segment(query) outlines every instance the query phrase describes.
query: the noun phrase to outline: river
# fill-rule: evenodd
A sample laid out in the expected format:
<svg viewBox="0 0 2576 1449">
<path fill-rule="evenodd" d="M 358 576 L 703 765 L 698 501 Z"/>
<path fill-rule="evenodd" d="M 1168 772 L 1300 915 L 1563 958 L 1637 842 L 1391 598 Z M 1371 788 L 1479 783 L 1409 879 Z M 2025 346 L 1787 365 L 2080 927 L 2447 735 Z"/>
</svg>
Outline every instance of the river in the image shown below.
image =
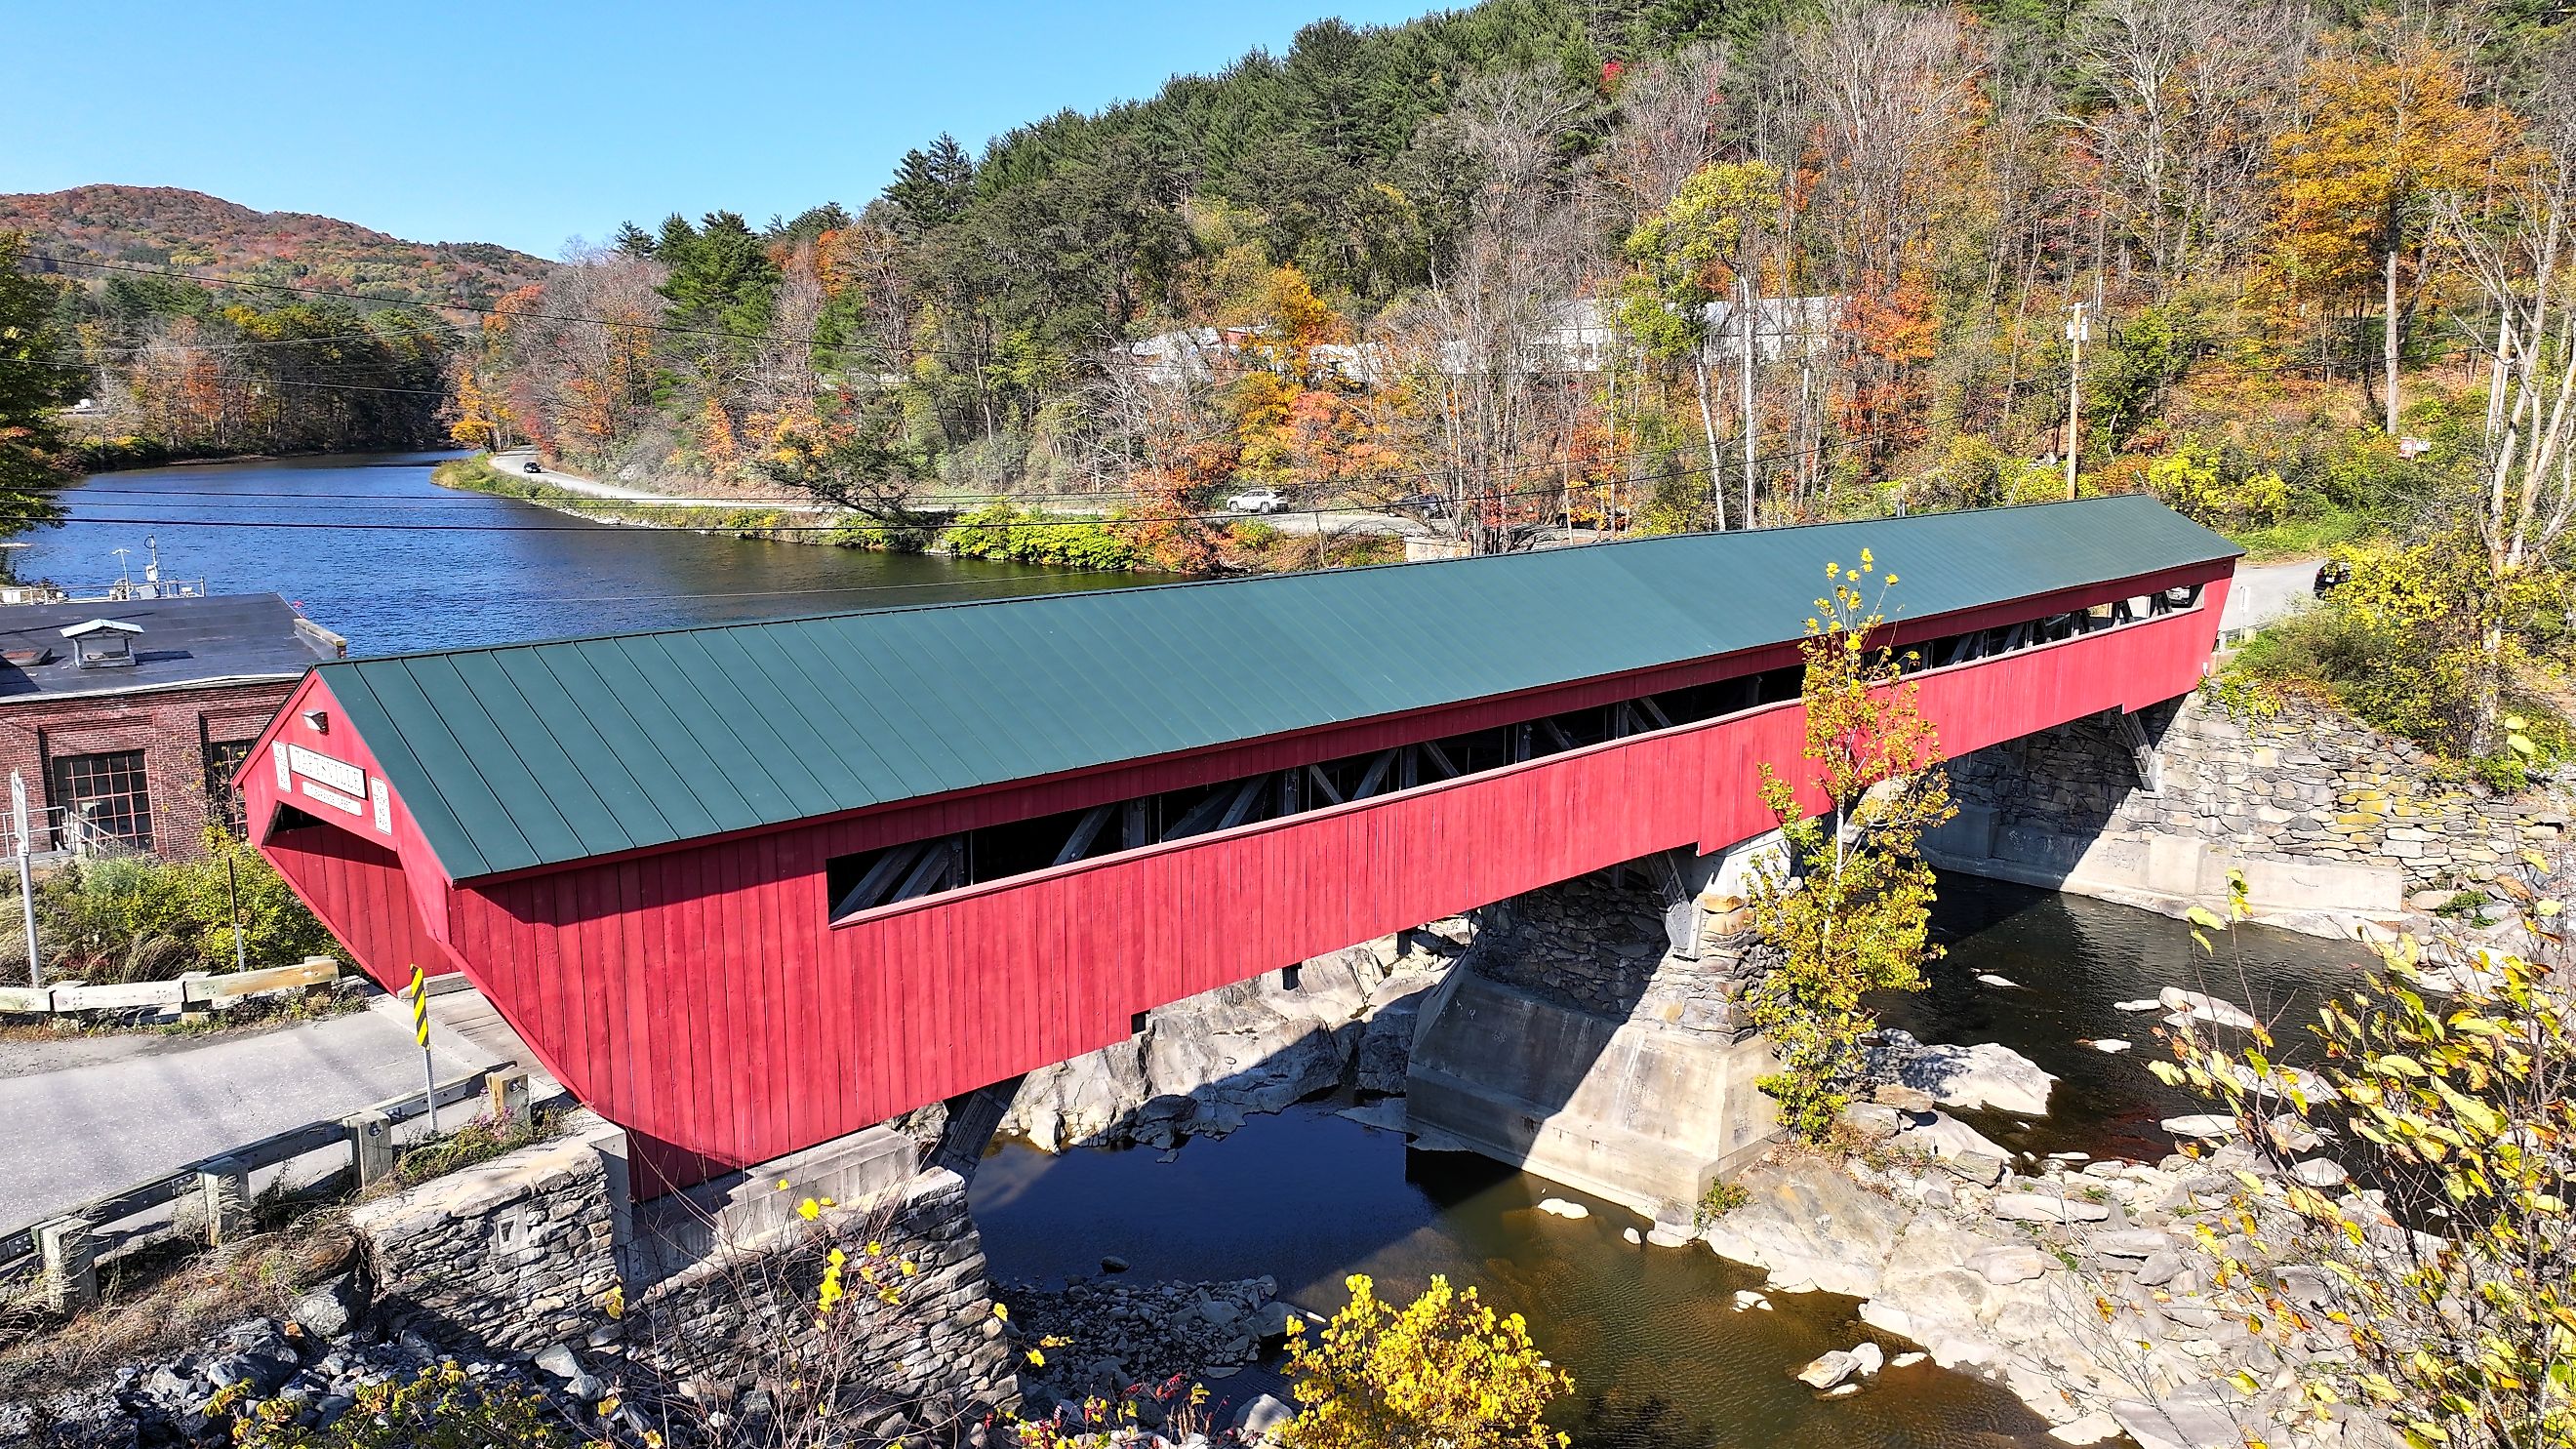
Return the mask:
<svg viewBox="0 0 2576 1449">
<path fill-rule="evenodd" d="M 276 592 L 348 641 L 356 656 L 1134 583 L 1137 577 L 725 538 L 587 522 L 517 500 L 441 488 L 430 481 L 430 467 L 451 453 L 315 457 L 188 465 L 95 476 L 62 492 L 68 523 L 30 535 L 15 572 L 93 594 L 127 571 L 140 578 L 151 538 L 168 579 L 205 579 L 214 593 Z"/>
<path fill-rule="evenodd" d="M 1043 1281 L 1097 1271 L 1102 1255 L 1126 1257 L 1136 1279 L 1227 1280 L 1272 1275 L 1289 1301 L 1327 1314 L 1344 1301 L 1343 1278 L 1365 1272 L 1401 1302 L 1439 1273 L 1528 1318 L 1534 1341 L 1573 1376 L 1577 1389 L 1555 1418 L 1581 1449 L 1756 1449 L 1936 1449 L 2009 1444 L 2055 1449 L 2044 1422 L 1999 1386 L 1924 1365 L 1886 1372 L 1867 1393 L 1823 1402 L 1788 1376 L 1815 1355 L 1869 1338 L 1903 1348 L 1859 1324 L 1855 1299 L 1775 1293 L 1775 1312 L 1733 1312 L 1729 1296 L 1763 1278 L 1696 1247 L 1670 1251 L 1628 1245 L 1621 1229 L 1647 1226 L 1624 1209 L 1473 1156 L 1409 1151 L 1401 1136 L 1335 1115 L 1346 1102 L 1329 1098 L 1251 1121 L 1225 1140 L 1192 1140 L 1167 1164 L 1153 1148 L 1077 1149 L 1052 1157 L 1016 1140 L 1000 1143 L 979 1169 L 971 1195 L 996 1280 Z M 1885 1020 L 1932 1042 L 2005 1041 L 2057 1076 L 2050 1116 L 2032 1123 L 1994 1112 L 1959 1114 L 2009 1148 L 2158 1158 L 2172 1149 L 2155 1121 L 2207 1107 L 2153 1079 L 2143 1064 L 2163 1054 L 2153 1015 L 2122 1015 L 2111 1004 L 2171 985 L 2220 989 L 2290 1013 L 2348 970 L 2356 948 L 2248 927 L 2234 934 L 2243 958 L 2195 965 L 2187 926 L 2143 911 L 1968 878 L 1943 877 L 1934 928 L 1948 950 L 1923 994 L 1874 1002 Z M 1283 1388 L 1275 1373 L 1254 1369 L 1211 1387 L 1234 1403 Z M 1571 1222 L 1536 1210 L 1550 1195 L 1588 1203 L 1592 1216 Z M 2110 1056 L 2081 1042 L 2115 1034 L 2136 1040 L 2131 1052 Z M 2018 982 L 2009 989 L 1979 982 L 1982 973 Z"/>
<path fill-rule="evenodd" d="M 1387 1293 L 1411 1295 L 1437 1272 L 1528 1318 L 1537 1342 L 1572 1373 L 1578 1389 L 1559 1417 L 1582 1449 L 1808 1446 L 1818 1449 L 1948 1449 L 1969 1445 L 2049 1445 L 2043 1423 L 1997 1386 L 1923 1366 L 1887 1373 L 1869 1393 L 1824 1403 L 1786 1377 L 1807 1359 L 1866 1337 L 1847 1298 L 1778 1294 L 1776 1312 L 1731 1312 L 1729 1296 L 1761 1276 L 1700 1251 L 1645 1251 L 1621 1239 L 1633 1217 L 1603 1201 L 1581 1222 L 1536 1212 L 1543 1196 L 1582 1197 L 1476 1157 L 1410 1152 L 1401 1137 L 1338 1117 L 1329 1099 L 1258 1118 L 1225 1141 L 1194 1140 L 1168 1164 L 1146 1148 L 1042 1154 L 1020 1142 L 999 1143 L 973 1183 L 974 1206 L 996 1279 L 1049 1279 L 1096 1270 L 1103 1254 L 1127 1257 L 1138 1279 L 1276 1278 L 1289 1300 L 1329 1313 L 1350 1273 L 1373 1274 Z M 594 525 L 513 500 L 441 490 L 428 480 L 433 454 L 268 460 L 102 475 L 65 492 L 71 523 L 33 536 L 17 573 L 92 588 L 118 576 L 117 547 L 138 574 L 150 535 L 169 577 L 207 578 L 214 592 L 278 591 L 367 654 L 1130 583 L 1134 579 Z M 1925 994 L 1878 1003 L 1887 1021 L 1930 1041 L 2004 1041 L 2060 1077 L 2050 1117 L 1965 1116 L 2012 1149 L 2157 1157 L 2169 1148 L 2154 1122 L 2196 1105 L 2150 1077 L 2154 1016 L 2121 1016 L 2110 1003 L 2216 975 L 2230 994 L 2268 1009 L 2294 1008 L 2347 967 L 2353 949 L 2270 932 L 2243 930 L 2244 961 L 2195 969 L 2187 927 L 2147 913 L 2015 887 L 1945 877 L 1935 925 L 1948 950 Z M 1256 1368 L 1215 1386 L 1225 1399 L 1283 1390 L 1275 1375 Z M 2114 1057 L 2080 1043 L 2107 1034 L 2134 1038 L 2136 1050 Z"/>
</svg>

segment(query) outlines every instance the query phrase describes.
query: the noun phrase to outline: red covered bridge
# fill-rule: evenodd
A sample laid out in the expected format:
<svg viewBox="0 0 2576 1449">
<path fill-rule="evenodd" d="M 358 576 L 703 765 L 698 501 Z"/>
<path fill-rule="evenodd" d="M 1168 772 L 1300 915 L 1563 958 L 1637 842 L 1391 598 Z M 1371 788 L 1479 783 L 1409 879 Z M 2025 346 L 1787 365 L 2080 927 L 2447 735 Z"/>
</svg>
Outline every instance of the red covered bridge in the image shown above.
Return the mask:
<svg viewBox="0 0 2576 1449">
<path fill-rule="evenodd" d="M 1718 850 L 1765 830 L 1756 767 L 1795 762 L 1801 733 L 1796 642 L 1830 562 L 1872 553 L 1903 580 L 1889 597 L 1899 639 L 1925 654 L 1921 696 L 1948 752 L 1961 753 L 2107 710 L 2134 711 L 2194 688 L 2212 649 L 2237 549 L 2147 499 L 2128 497 L 1925 517 L 1649 540 L 1525 555 L 969 603 L 322 664 L 289 700 L 240 776 L 256 841 L 373 976 L 390 986 L 414 964 L 468 975 L 564 1084 L 632 1135 L 639 1165 L 668 1183 L 764 1161 L 1115 1041 L 1143 1010 L 1376 936 L 1664 849 Z"/>
</svg>

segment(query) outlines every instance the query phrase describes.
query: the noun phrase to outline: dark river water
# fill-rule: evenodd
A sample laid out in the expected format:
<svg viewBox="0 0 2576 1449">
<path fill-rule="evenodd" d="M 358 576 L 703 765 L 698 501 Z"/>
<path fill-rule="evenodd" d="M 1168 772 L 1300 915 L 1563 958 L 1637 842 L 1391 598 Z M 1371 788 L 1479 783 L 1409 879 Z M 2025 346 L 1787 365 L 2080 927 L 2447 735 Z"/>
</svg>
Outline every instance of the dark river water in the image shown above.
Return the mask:
<svg viewBox="0 0 2576 1449">
<path fill-rule="evenodd" d="M 97 476 L 62 493 L 70 522 L 32 535 L 15 568 L 20 579 L 52 579 L 79 594 L 94 593 L 128 569 L 139 580 L 153 539 L 167 579 L 205 579 L 213 593 L 276 592 L 349 641 L 351 654 L 378 654 L 1129 583 L 1135 578 L 594 524 L 514 500 L 440 488 L 429 480 L 430 465 L 449 454 L 320 457 L 182 466 Z"/>
<path fill-rule="evenodd" d="M 1560 1418 L 1584 1449 L 2049 1445 L 2042 1423 L 1999 1388 L 1925 1366 L 1887 1372 L 1868 1393 L 1821 1403 L 1786 1376 L 1814 1355 L 1867 1338 L 1850 1299 L 1779 1294 L 1775 1313 L 1730 1311 L 1730 1293 L 1760 1279 L 1705 1252 L 1632 1248 L 1620 1235 L 1636 1219 L 1603 1201 L 1581 1222 L 1536 1212 L 1543 1196 L 1582 1197 L 1475 1157 L 1409 1152 L 1401 1136 L 1342 1119 L 1331 1100 L 1253 1120 L 1226 1141 L 1193 1141 L 1168 1165 L 1149 1150 L 1077 1150 L 1052 1158 L 1016 1142 L 1000 1145 L 974 1182 L 974 1205 L 997 1278 L 1048 1279 L 1095 1270 L 1104 1253 L 1126 1257 L 1140 1280 L 1276 1277 L 1286 1298 L 1322 1312 L 1340 1306 L 1348 1274 L 1370 1273 L 1386 1295 L 1410 1296 L 1439 1273 L 1528 1318 L 1537 1341 L 1577 1382 Z M 72 523 L 34 536 L 17 572 L 89 591 L 142 566 L 150 536 L 169 578 L 207 578 L 214 592 L 277 591 L 368 654 L 1127 583 L 1133 579 L 593 525 L 510 500 L 441 490 L 428 481 L 433 454 L 261 461 L 105 475 L 66 492 Z M 2112 1009 L 2168 985 L 2222 989 L 2265 1010 L 2296 1006 L 2349 967 L 2354 949 L 2253 929 L 2237 933 L 2244 959 L 2195 966 L 2186 927 L 2146 912 L 1952 877 L 1943 881 L 1936 926 L 1950 950 L 1925 993 L 1878 1003 L 1885 1020 L 1930 1041 L 2008 1043 L 2062 1078 L 2045 1120 L 1968 1114 L 1978 1128 L 2014 1150 L 2158 1158 L 2171 1147 L 2154 1123 L 2196 1105 L 2148 1075 L 2157 1017 Z M 1256 1368 L 1213 1387 L 1235 1402 L 1281 1385 Z M 2080 1041 L 2109 1035 L 2134 1040 L 2130 1053 L 2106 1056 Z M 2006 989 L 1975 980 L 1983 972 L 2019 983 Z"/>
<path fill-rule="evenodd" d="M 1583 1449 L 1762 1449 L 1903 1449 L 1982 1445 L 2053 1446 L 2043 1422 L 1999 1387 L 1924 1365 L 1886 1372 L 1867 1393 L 1821 1402 L 1787 1375 L 1814 1356 L 1868 1338 L 1901 1348 L 1858 1323 L 1856 1301 L 1822 1294 L 1774 1295 L 1775 1312 L 1733 1312 L 1730 1294 L 1762 1279 L 1699 1248 L 1665 1251 L 1628 1245 L 1621 1230 L 1648 1226 L 1626 1210 L 1472 1156 L 1408 1151 L 1401 1135 L 1356 1124 L 1327 1099 L 1261 1118 L 1222 1141 L 1193 1140 L 1168 1164 L 1151 1149 L 1077 1149 L 1052 1158 L 1018 1141 L 1000 1144 L 973 1182 L 974 1208 L 997 1279 L 1046 1280 L 1095 1271 L 1105 1253 L 1129 1259 L 1134 1277 L 1218 1280 L 1272 1275 L 1292 1302 L 1327 1314 L 1347 1299 L 1343 1279 L 1364 1272 L 1401 1302 L 1439 1273 L 1528 1318 L 1534 1338 L 1577 1384 L 1558 1419 Z M 1926 993 L 1878 1002 L 1884 1020 L 1930 1041 L 2004 1041 L 2058 1076 L 2049 1117 L 2033 1124 L 2000 1114 L 1960 1114 L 2010 1149 L 2158 1159 L 2172 1149 L 2156 1120 L 2206 1108 L 2156 1082 L 2143 1063 L 2163 1054 L 2154 1015 L 2117 1013 L 2113 1001 L 2152 996 L 2161 985 L 2235 990 L 2242 979 L 2260 1004 L 2294 1006 L 2350 968 L 2352 948 L 2253 928 L 2236 933 L 2243 961 L 2194 965 L 2186 926 L 2142 911 L 1964 878 L 1943 878 L 1936 924 L 1949 949 Z M 1274 1373 L 1253 1370 L 1210 1387 L 1235 1402 L 1283 1389 Z M 1572 1222 L 1536 1211 L 1550 1195 L 1587 1202 L 1593 1216 Z M 2110 1056 L 2079 1041 L 2118 1034 L 2138 1045 Z M 1981 972 L 2019 982 L 2011 990 L 1978 983 Z"/>
</svg>

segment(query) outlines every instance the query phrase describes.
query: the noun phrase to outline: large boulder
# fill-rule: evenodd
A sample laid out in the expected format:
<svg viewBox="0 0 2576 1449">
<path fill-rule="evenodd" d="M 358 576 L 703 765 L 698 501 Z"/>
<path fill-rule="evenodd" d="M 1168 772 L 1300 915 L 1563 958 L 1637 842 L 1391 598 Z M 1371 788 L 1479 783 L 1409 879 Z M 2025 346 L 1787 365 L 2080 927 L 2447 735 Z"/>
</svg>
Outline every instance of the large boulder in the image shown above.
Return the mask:
<svg viewBox="0 0 2576 1449">
<path fill-rule="evenodd" d="M 1985 1325 L 2000 1302 L 1999 1288 L 1973 1266 L 1986 1256 L 2010 1248 L 2009 1242 L 1973 1231 L 1939 1212 L 1922 1212 L 1907 1223 L 1885 1261 L 1878 1292 L 1863 1311 L 1863 1321 L 1934 1348 L 1945 1364 L 1988 1359 L 1992 1350 L 1982 1342 Z"/>
<path fill-rule="evenodd" d="M 1295 1408 L 1273 1395 L 1264 1393 L 1244 1405 L 1235 1416 L 1233 1428 L 1245 1441 L 1264 1439 L 1295 1416 Z"/>
<path fill-rule="evenodd" d="M 1791 1289 L 1807 1287 L 1861 1298 L 1877 1293 L 1887 1256 L 1907 1215 L 1902 1208 L 1853 1181 L 1837 1164 L 1810 1157 L 1783 1164 L 1765 1164 L 1739 1178 L 1747 1200 L 1710 1227 L 1702 1237 L 1720 1256 L 1768 1270 L 1772 1287 Z"/>
<path fill-rule="evenodd" d="M 1927 1155 L 1968 1180 L 1991 1186 L 2005 1175 L 2012 1157 L 2010 1151 L 1953 1117 L 1937 1111 L 1907 1112 L 1893 1141 L 1898 1148 Z"/>
<path fill-rule="evenodd" d="M 1032 1071 L 1024 1080 L 1002 1122 L 1002 1130 L 1021 1134 L 1045 1152 L 1101 1138 L 1118 1125 L 1136 1105 L 1156 1094 L 1145 1073 L 1142 1039 L 1130 1038 L 1064 1062 Z"/>
<path fill-rule="evenodd" d="M 1923 1043 L 1901 1029 L 1882 1029 L 1868 1052 L 1868 1068 L 1872 1075 L 1923 1092 L 1940 1105 L 1963 1109 L 1993 1109 L 2025 1116 L 2045 1116 L 2055 1078 L 2023 1055 L 1999 1044 L 1985 1043 L 1967 1046 Z"/>
</svg>

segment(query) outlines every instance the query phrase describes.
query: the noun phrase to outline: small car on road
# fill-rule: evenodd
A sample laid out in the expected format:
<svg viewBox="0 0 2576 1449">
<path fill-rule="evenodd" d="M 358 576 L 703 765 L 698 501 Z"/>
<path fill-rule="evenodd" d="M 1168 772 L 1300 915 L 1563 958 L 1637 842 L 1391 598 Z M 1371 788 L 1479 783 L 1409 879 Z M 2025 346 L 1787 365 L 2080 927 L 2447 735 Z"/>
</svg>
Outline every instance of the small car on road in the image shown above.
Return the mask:
<svg viewBox="0 0 2576 1449">
<path fill-rule="evenodd" d="M 1239 513 L 1268 514 L 1280 511 L 1286 506 L 1286 499 L 1276 488 L 1260 487 L 1231 495 L 1224 502 L 1229 511 Z"/>
<path fill-rule="evenodd" d="M 534 459 L 529 459 L 523 466 L 523 471 L 532 474 L 538 474 L 544 471 L 541 463 Z"/>
</svg>

